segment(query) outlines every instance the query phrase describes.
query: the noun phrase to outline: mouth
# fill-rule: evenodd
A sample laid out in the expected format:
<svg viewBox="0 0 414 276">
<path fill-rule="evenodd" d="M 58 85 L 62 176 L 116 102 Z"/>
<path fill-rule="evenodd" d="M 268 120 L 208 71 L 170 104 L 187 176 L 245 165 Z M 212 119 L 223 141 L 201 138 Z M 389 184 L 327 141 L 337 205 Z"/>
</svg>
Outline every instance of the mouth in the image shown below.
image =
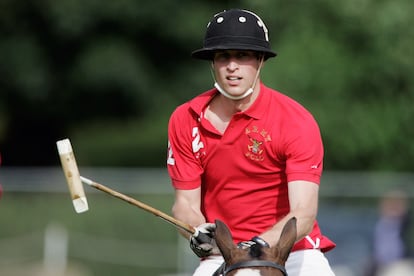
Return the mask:
<svg viewBox="0 0 414 276">
<path fill-rule="evenodd" d="M 243 79 L 240 77 L 229 76 L 225 78 L 230 81 L 235 81 Z"/>
<path fill-rule="evenodd" d="M 242 77 L 236 76 L 227 76 L 226 79 L 227 81 L 229 86 L 237 86 L 241 84 Z"/>
</svg>

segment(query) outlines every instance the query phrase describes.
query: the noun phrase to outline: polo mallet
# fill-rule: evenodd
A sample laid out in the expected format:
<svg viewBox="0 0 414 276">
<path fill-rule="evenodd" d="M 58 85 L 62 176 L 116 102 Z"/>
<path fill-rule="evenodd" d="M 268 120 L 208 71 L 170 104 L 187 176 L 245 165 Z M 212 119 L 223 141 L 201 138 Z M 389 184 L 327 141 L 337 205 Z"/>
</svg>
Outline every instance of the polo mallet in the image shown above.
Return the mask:
<svg viewBox="0 0 414 276">
<path fill-rule="evenodd" d="M 209 242 L 211 238 L 190 225 L 176 219 L 162 212 L 135 199 L 118 192 L 85 177 L 82 177 L 79 172 L 71 144 L 69 139 L 64 139 L 56 142 L 62 166 L 67 182 L 73 203 L 74 208 L 77 213 L 87 212 L 89 208 L 87 200 L 82 183 L 84 183 L 88 185 L 122 200 L 127 202 L 156 216 L 159 217 L 180 229 L 196 237 L 201 241 L 205 242 Z"/>
</svg>

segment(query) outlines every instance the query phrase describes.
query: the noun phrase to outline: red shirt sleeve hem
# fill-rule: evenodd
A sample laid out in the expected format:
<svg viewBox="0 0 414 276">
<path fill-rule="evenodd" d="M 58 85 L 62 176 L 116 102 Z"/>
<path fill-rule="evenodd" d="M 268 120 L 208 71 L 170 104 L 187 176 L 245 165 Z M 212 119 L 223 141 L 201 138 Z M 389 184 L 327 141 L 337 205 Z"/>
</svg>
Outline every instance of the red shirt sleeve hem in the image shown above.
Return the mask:
<svg viewBox="0 0 414 276">
<path fill-rule="evenodd" d="M 195 189 L 200 187 L 200 185 L 199 181 L 186 181 L 172 180 L 172 184 L 175 189 L 184 190 L 190 190 Z"/>
<path fill-rule="evenodd" d="M 290 173 L 289 175 L 288 173 L 287 180 L 288 182 L 300 180 L 313 182 L 319 185 L 320 183 L 320 175 L 316 174 L 308 173 Z"/>
</svg>

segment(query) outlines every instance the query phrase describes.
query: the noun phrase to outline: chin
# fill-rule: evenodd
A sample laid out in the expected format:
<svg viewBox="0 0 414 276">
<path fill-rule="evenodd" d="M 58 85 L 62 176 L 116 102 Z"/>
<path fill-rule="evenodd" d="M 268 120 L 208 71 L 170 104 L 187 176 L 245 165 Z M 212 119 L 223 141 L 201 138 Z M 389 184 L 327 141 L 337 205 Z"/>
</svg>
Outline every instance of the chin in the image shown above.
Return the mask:
<svg viewBox="0 0 414 276">
<path fill-rule="evenodd" d="M 244 94 L 247 89 L 245 90 L 239 89 L 235 89 L 229 88 L 225 90 L 231 95 L 234 96 L 236 96 L 236 97 Z"/>
</svg>

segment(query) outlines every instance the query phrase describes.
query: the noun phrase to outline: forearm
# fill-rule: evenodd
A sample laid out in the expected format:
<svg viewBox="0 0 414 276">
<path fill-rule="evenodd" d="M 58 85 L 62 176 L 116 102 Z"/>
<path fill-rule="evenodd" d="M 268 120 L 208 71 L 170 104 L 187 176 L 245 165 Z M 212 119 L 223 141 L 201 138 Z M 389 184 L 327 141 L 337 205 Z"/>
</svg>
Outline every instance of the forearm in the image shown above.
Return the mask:
<svg viewBox="0 0 414 276">
<path fill-rule="evenodd" d="M 191 205 L 187 200 L 180 198 L 176 198 L 176 200 L 172 208 L 172 213 L 175 218 L 186 223 L 192 225 L 190 226 L 196 227 L 200 225 L 201 224 L 206 222 L 204 217 L 200 210 L 199 206 L 197 205 Z M 184 231 L 180 231 L 180 234 L 184 236 L 185 238 L 189 238 L 190 234 Z"/>
<path fill-rule="evenodd" d="M 275 245 L 279 239 L 283 227 L 291 217 L 296 217 L 297 221 L 297 241 L 302 239 L 312 231 L 317 214 L 318 204 L 318 196 L 319 186 L 315 183 L 304 181 L 293 181 L 288 184 L 289 190 L 289 201 L 290 211 L 284 218 L 279 221 L 270 229 L 260 235 L 260 236 L 271 245 Z"/>
<path fill-rule="evenodd" d="M 284 226 L 291 217 L 296 217 L 297 221 L 297 236 L 296 241 L 299 241 L 311 232 L 315 221 L 315 216 L 309 215 L 305 212 L 301 212 L 300 210 L 296 210 L 289 213 L 281 220 L 276 223 L 273 227 L 261 234 L 259 236 L 267 242 L 268 242 L 271 247 L 276 245 L 280 237 L 282 230 Z"/>
</svg>

